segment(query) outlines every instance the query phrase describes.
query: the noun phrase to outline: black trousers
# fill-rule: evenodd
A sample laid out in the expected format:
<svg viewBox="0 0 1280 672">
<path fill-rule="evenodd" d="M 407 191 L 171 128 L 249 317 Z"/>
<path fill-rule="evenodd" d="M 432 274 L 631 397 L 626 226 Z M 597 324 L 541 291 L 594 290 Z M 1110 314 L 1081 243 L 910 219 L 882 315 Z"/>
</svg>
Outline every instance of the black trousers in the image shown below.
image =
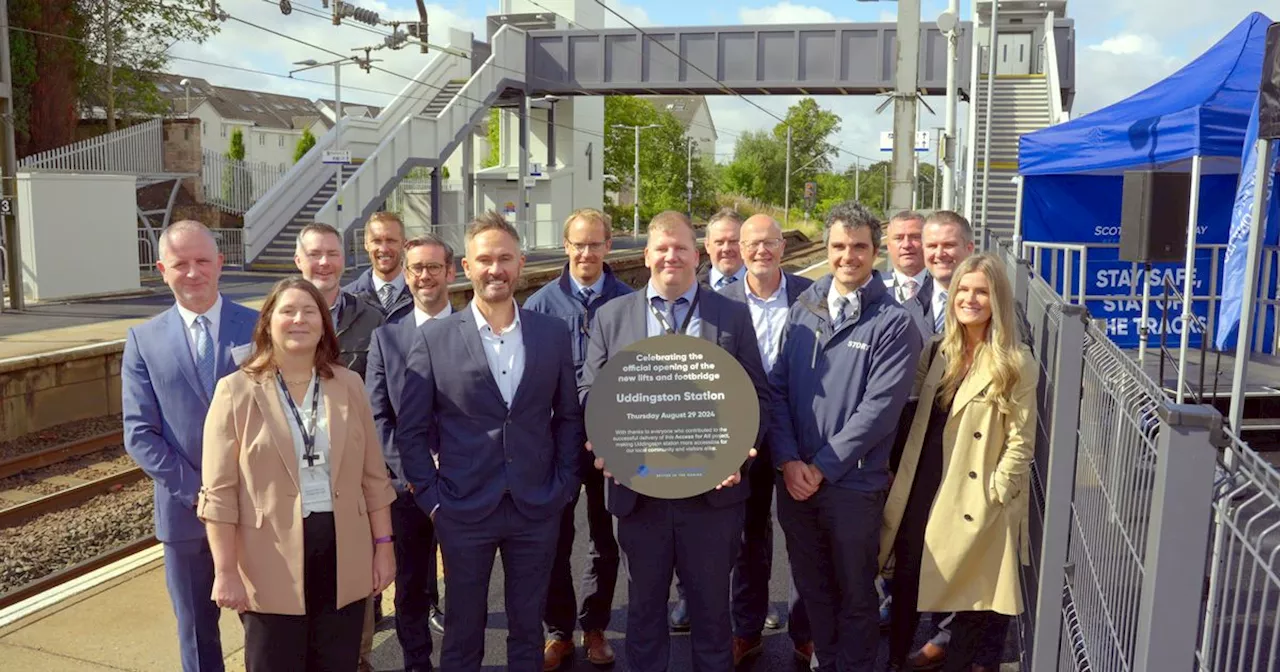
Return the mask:
<svg viewBox="0 0 1280 672">
<path fill-rule="evenodd" d="M 306 614 L 302 616 L 248 612 L 240 615 L 245 632 L 245 655 L 247 672 L 352 672 L 358 664 L 366 599 L 361 599 L 336 609 L 337 575 L 337 557 L 333 513 L 312 513 L 304 519 L 304 595 Z"/>
<path fill-rule="evenodd" d="M 397 638 L 402 648 L 406 668 L 430 668 L 433 643 L 429 625 L 431 609 L 439 606 L 439 597 L 435 530 L 430 517 L 417 506 L 412 494 L 405 492 L 398 496 L 391 508 L 393 530 L 395 535 L 394 545 L 397 567 L 395 601 Z"/>
<path fill-rule="evenodd" d="M 794 500 L 784 486 L 778 490 L 778 517 L 785 536 L 795 583 L 808 613 L 819 671 L 860 672 L 873 669 L 878 641 L 878 599 L 874 581 L 878 570 L 879 537 L 885 498 L 884 493 L 850 490 L 823 483 L 815 494 L 803 501 Z"/>
<path fill-rule="evenodd" d="M 952 637 L 942 672 L 968 672 L 972 664 L 994 669 L 999 668 L 1011 617 L 989 611 L 966 611 L 956 613 L 951 625 Z"/>
<path fill-rule="evenodd" d="M 603 473 L 593 468 L 583 477 L 589 537 L 589 560 L 582 577 L 582 599 L 580 611 L 577 603 L 570 561 L 575 537 L 577 495 L 561 516 L 559 537 L 551 572 L 544 619 L 549 639 L 571 640 L 576 619 L 584 632 L 608 629 L 620 562 L 619 548 L 614 534 L 614 522 L 605 505 Z"/>
</svg>

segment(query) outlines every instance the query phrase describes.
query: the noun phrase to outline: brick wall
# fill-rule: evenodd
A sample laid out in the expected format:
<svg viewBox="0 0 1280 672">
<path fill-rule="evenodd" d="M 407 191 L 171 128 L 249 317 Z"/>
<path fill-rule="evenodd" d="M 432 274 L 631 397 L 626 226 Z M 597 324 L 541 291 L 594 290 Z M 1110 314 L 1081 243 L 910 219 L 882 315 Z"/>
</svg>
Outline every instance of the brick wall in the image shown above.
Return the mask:
<svg viewBox="0 0 1280 672">
<path fill-rule="evenodd" d="M 164 121 L 163 162 L 163 171 L 173 173 L 193 173 L 196 177 L 184 179 L 183 186 L 196 202 L 204 203 L 203 186 L 199 177 L 202 167 L 201 123 L 199 119 L 174 119 Z"/>
</svg>

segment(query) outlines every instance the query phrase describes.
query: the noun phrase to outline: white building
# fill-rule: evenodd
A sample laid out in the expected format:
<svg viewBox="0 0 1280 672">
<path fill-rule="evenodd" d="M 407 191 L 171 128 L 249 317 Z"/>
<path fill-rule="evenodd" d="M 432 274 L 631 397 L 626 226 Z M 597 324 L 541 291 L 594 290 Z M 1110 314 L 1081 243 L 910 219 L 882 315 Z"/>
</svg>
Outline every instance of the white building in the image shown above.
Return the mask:
<svg viewBox="0 0 1280 672">
<path fill-rule="evenodd" d="M 718 137 L 705 96 L 648 96 L 644 98 L 661 111 L 670 112 L 684 128 L 686 137 L 695 143 L 693 150 L 695 156 L 705 156 L 714 158 L 716 144 Z"/>
</svg>

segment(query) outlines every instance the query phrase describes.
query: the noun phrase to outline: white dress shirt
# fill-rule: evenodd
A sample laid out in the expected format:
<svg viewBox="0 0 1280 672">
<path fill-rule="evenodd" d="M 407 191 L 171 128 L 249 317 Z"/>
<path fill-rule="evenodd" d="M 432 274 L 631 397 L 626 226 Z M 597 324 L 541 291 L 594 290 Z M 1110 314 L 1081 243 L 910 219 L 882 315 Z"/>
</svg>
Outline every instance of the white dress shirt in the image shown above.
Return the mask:
<svg viewBox="0 0 1280 672">
<path fill-rule="evenodd" d="M 923 287 L 925 280 L 928 276 L 928 269 L 923 269 L 914 276 L 908 276 L 896 270 L 893 271 L 893 281 L 894 297 L 900 303 L 904 303 L 904 294 L 907 280 L 914 280 L 915 284 L 915 292 L 917 296 Z"/>
<path fill-rule="evenodd" d="M 201 315 L 205 316 L 209 323 L 208 328 L 211 340 L 210 346 L 216 348 L 219 332 L 221 311 L 223 300 L 220 293 L 212 307 L 204 313 L 196 313 L 176 303 L 176 306 L 185 328 L 189 350 L 195 364 L 199 367 L 199 360 L 197 354 L 197 336 L 199 332 L 199 327 L 195 321 Z"/>
<path fill-rule="evenodd" d="M 406 285 L 403 274 L 397 273 L 390 282 L 383 280 L 375 273 L 371 272 L 371 278 L 375 296 L 380 300 L 382 295 L 382 288 L 387 285 L 391 285 L 393 288 L 392 297 L 400 296 L 399 295 Z"/>
<path fill-rule="evenodd" d="M 866 284 L 865 282 L 858 288 L 850 291 L 843 296 L 848 299 L 848 304 L 844 312 L 846 321 L 856 313 L 860 317 L 861 309 L 861 292 Z M 838 303 L 841 297 L 836 287 L 836 283 L 832 282 L 827 298 L 827 305 L 830 317 L 833 323 L 838 313 Z"/>
<path fill-rule="evenodd" d="M 332 504 L 329 455 L 331 446 L 328 418 L 323 393 L 317 402 L 315 417 L 311 414 L 315 377 L 315 372 L 307 385 L 307 392 L 301 403 L 295 404 L 305 426 L 315 432 L 315 454 L 322 456 L 323 462 L 309 468 L 304 458 L 305 444 L 294 415 L 289 407 L 290 401 L 277 381 L 273 381 L 289 427 L 299 467 L 299 482 L 302 492 L 302 513 L 304 518 L 312 512 L 333 512 Z M 318 496 L 308 494 L 314 492 L 322 493 Z"/>
<path fill-rule="evenodd" d="M 934 288 L 931 299 L 931 314 L 935 319 L 940 315 L 945 314 L 946 306 L 945 304 L 948 298 L 943 296 L 944 292 L 947 292 L 947 286 L 938 283 L 935 278 Z"/>
<path fill-rule="evenodd" d="M 756 295 L 748 281 L 744 286 L 748 306 L 757 338 L 759 350 L 766 374 L 770 372 L 778 355 L 780 341 L 785 327 L 788 314 L 787 293 L 787 277 L 783 272 L 778 289 L 770 297 L 762 298 Z"/>
<path fill-rule="evenodd" d="M 429 320 L 436 319 L 442 319 L 449 316 L 453 313 L 452 307 L 450 303 L 446 303 L 445 307 L 436 315 L 429 315 L 423 311 L 415 304 L 414 311 L 415 325 L 420 326 Z"/>
<path fill-rule="evenodd" d="M 477 324 L 486 358 L 492 375 L 506 404 L 509 408 L 524 372 L 526 356 L 518 307 L 513 300 L 514 320 L 507 328 L 497 333 L 490 327 L 473 300 L 471 304 L 471 311 Z"/>
</svg>

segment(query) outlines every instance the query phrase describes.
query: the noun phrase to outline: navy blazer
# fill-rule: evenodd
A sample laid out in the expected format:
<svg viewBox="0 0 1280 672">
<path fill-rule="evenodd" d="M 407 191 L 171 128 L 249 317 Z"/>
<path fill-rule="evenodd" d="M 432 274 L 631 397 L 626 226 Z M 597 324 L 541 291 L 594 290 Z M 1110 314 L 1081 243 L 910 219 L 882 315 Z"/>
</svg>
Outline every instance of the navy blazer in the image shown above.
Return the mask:
<svg viewBox="0 0 1280 672">
<path fill-rule="evenodd" d="M 704 285 L 700 285 L 697 311 L 701 322 L 700 337 L 718 345 L 738 360 L 743 366 L 755 387 L 760 407 L 760 428 L 754 446 L 759 447 L 768 425 L 769 391 L 750 314 L 746 306 L 723 297 Z M 646 290 L 641 290 L 611 301 L 599 310 L 591 327 L 586 360 L 579 391 L 584 407 L 594 378 L 613 354 L 637 341 L 647 338 L 649 310 Z M 634 508 L 641 495 L 611 480 L 607 482 L 607 509 L 616 516 L 627 516 Z M 711 506 L 724 507 L 744 501 L 750 495 L 746 475 L 747 463 L 744 459 L 741 483 L 733 487 L 710 491 L 702 496 Z"/>
<path fill-rule="evenodd" d="M 398 417 L 394 443 L 401 460 L 404 478 L 414 485 L 416 503 L 429 514 L 437 506 L 463 522 L 480 522 L 497 507 L 507 491 L 522 514 L 536 520 L 559 514 L 579 489 L 578 458 L 585 436 L 567 327 L 560 319 L 519 309 L 526 360 L 524 371 L 509 410 L 489 368 L 473 313 L 470 306 L 444 319 L 428 321 L 418 328 L 407 358 L 399 407 L 414 410 Z M 439 455 L 439 468 L 433 462 L 432 453 Z"/>
<path fill-rule="evenodd" d="M 369 349 L 365 377 L 366 391 L 372 407 L 375 424 L 380 438 L 384 457 L 393 486 L 399 494 L 407 490 L 400 456 L 395 444 L 395 432 L 404 382 L 407 357 L 418 329 L 411 311 L 408 317 L 382 326 L 373 332 Z"/>
<path fill-rule="evenodd" d="M 157 538 L 164 543 L 205 538 L 205 527 L 196 516 L 195 509 L 201 484 L 201 465 L 204 424 L 211 399 L 201 386 L 188 343 L 186 330 L 176 305 L 128 332 L 121 362 L 122 405 L 125 449 L 138 464 L 154 481 L 154 520 Z M 238 369 L 230 353 L 233 347 L 250 343 L 258 312 L 231 302 L 224 297 L 219 322 L 219 330 L 215 352 L 216 375 L 219 379 Z"/>
<path fill-rule="evenodd" d="M 412 313 L 414 304 L 412 292 L 406 283 L 393 301 L 390 310 L 384 308 L 374 288 L 372 277 L 372 267 L 361 273 L 356 279 L 341 289 L 344 291 L 356 295 L 377 306 L 388 322 L 399 320 Z"/>
<path fill-rule="evenodd" d="M 812 285 L 813 281 L 802 276 L 784 272 L 787 284 L 786 305 L 791 306 L 805 290 Z M 720 295 L 740 303 L 747 304 L 745 280 L 733 283 L 719 291 Z"/>
</svg>

